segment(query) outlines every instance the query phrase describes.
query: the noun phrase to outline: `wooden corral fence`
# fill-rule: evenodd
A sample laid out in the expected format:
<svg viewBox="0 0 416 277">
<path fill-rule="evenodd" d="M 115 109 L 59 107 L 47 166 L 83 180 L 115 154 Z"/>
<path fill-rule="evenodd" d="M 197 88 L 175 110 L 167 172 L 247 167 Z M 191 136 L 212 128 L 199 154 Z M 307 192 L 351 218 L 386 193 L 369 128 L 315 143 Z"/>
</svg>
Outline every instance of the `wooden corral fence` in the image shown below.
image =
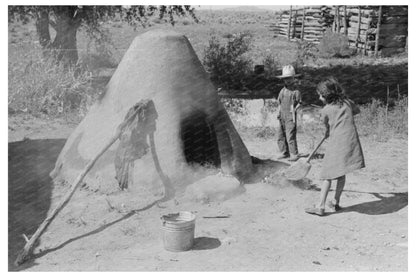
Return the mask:
<svg viewBox="0 0 416 277">
<path fill-rule="evenodd" d="M 382 54 L 387 56 L 395 53 L 404 52 L 407 46 L 408 26 L 408 6 L 342 6 L 313 6 L 276 12 L 276 22 L 269 26 L 270 30 L 275 32 L 276 36 L 284 37 L 290 40 L 300 40 L 318 44 L 321 40 L 325 31 L 329 29 L 334 32 L 341 33 L 347 36 L 351 47 L 357 48 L 361 52 L 365 54 L 373 54 L 378 55 L 380 50 Z"/>
</svg>

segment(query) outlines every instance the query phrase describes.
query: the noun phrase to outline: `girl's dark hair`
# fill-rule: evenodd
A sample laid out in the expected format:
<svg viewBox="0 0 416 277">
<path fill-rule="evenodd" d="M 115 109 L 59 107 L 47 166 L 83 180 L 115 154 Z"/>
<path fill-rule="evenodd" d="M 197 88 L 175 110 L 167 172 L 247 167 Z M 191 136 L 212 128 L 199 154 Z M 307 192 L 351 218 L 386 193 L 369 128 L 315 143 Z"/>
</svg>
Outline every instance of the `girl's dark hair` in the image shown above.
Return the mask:
<svg viewBox="0 0 416 277">
<path fill-rule="evenodd" d="M 318 84 L 317 88 L 317 92 L 325 99 L 328 104 L 339 104 L 341 105 L 347 98 L 347 97 L 344 92 L 344 90 L 339 83 L 336 78 L 332 77 L 329 77 L 323 81 Z"/>
</svg>

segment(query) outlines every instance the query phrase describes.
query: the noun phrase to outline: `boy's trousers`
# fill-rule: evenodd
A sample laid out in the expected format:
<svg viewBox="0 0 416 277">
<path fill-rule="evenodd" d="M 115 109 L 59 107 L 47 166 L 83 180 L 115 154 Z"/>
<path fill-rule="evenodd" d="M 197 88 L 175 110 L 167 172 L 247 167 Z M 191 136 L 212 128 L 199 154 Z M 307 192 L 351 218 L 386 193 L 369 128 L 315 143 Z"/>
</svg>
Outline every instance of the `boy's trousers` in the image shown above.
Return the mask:
<svg viewBox="0 0 416 277">
<path fill-rule="evenodd" d="M 296 114 L 294 117 L 292 113 L 285 113 L 281 112 L 279 119 L 280 125 L 277 130 L 277 141 L 279 150 L 282 154 L 287 155 L 298 155 L 298 150 L 296 138 L 296 122 L 292 119 L 296 118 Z"/>
</svg>

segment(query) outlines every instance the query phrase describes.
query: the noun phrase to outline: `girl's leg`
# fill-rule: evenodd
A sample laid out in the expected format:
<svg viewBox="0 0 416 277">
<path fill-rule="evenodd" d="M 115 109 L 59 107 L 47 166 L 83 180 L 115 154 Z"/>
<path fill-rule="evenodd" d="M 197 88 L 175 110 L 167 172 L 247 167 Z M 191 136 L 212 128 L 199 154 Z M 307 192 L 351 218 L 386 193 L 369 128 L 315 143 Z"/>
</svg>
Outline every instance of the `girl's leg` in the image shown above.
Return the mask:
<svg viewBox="0 0 416 277">
<path fill-rule="evenodd" d="M 325 205 L 327 197 L 328 194 L 331 186 L 331 181 L 329 178 L 328 180 L 324 180 L 322 185 L 321 192 L 319 207 L 318 207 L 309 208 L 305 209 L 305 212 L 311 214 L 320 216 L 324 216 L 325 214 Z"/>
<path fill-rule="evenodd" d="M 329 178 L 328 180 L 324 180 L 322 185 L 321 192 L 319 208 L 324 210 L 325 209 L 325 205 L 327 197 L 328 194 L 331 186 L 331 181 Z"/>
<path fill-rule="evenodd" d="M 334 204 L 339 206 L 340 200 L 341 195 L 343 191 L 345 185 L 346 179 L 345 175 L 338 178 L 337 179 L 337 183 L 336 187 L 335 196 L 334 195 L 335 202 Z"/>
</svg>

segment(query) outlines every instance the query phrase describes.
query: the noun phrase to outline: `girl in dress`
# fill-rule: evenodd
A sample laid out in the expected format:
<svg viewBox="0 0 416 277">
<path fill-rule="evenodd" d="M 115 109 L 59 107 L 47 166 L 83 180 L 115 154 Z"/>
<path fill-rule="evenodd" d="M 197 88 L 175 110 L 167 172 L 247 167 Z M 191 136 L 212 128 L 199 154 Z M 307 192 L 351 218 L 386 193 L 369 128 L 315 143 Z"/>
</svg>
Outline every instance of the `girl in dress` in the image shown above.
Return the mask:
<svg viewBox="0 0 416 277">
<path fill-rule="evenodd" d="M 331 186 L 332 181 L 336 181 L 336 189 L 334 199 L 335 200 L 331 203 L 336 212 L 340 210 L 340 199 L 345 183 L 346 179 L 345 175 L 355 170 L 365 167 L 363 153 L 354 121 L 354 116 L 360 112 L 359 108 L 349 99 L 346 96 L 343 89 L 335 78 L 331 77 L 318 84 L 317 91 L 320 99 L 325 105 L 321 112 L 322 119 L 326 129 L 326 135 L 328 142 L 323 161 L 323 166 L 320 177 L 323 181 L 320 199 L 318 206 L 304 210 L 308 213 L 321 216 L 325 215 L 325 205 L 327 196 Z"/>
</svg>

